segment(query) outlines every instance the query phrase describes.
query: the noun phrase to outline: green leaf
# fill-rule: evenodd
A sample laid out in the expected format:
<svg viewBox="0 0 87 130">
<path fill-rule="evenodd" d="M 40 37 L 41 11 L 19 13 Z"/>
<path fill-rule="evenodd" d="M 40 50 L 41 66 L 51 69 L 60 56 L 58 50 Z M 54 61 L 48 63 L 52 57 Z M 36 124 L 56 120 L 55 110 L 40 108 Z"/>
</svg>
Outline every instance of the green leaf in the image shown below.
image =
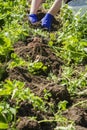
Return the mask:
<svg viewBox="0 0 87 130">
<path fill-rule="evenodd" d="M 7 123 L 0 122 L 0 129 L 7 129 L 9 127 Z"/>
</svg>

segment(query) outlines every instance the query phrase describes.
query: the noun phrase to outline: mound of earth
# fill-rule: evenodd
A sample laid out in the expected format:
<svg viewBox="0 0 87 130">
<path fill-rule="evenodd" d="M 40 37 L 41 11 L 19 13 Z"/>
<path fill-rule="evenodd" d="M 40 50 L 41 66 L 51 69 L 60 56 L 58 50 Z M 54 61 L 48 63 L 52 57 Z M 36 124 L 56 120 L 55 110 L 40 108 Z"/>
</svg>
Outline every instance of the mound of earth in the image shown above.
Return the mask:
<svg viewBox="0 0 87 130">
<path fill-rule="evenodd" d="M 59 58 L 55 55 L 47 44 L 44 44 L 42 39 L 37 37 L 35 37 L 30 43 L 29 40 L 26 44 L 22 42 L 18 42 L 14 47 L 14 51 L 18 56 L 22 57 L 25 61 L 29 61 L 29 57 L 32 62 L 36 61 L 40 61 L 46 66 L 49 68 L 46 75 L 42 73 L 39 75 L 34 75 L 30 74 L 26 67 L 15 67 L 15 68 L 8 71 L 8 78 L 12 80 L 14 80 L 14 79 L 22 81 L 26 83 L 25 86 L 30 88 L 35 94 L 39 96 L 43 96 L 43 90 L 46 89 L 52 94 L 52 98 L 57 102 L 61 100 L 66 100 L 70 101 L 70 96 L 66 88 L 67 87 L 62 87 L 52 81 L 47 80 L 47 75 L 50 71 L 51 72 L 56 75 L 60 75 L 61 70 L 61 66 L 63 63 L 60 58 Z"/>
<path fill-rule="evenodd" d="M 56 56 L 55 55 L 47 44 L 43 43 L 47 41 L 45 41 L 38 37 L 35 37 L 30 43 L 28 39 L 26 43 L 27 44 L 24 44 L 20 42 L 19 41 L 16 45 L 15 43 L 15 47 L 14 51 L 17 55 L 21 57 L 25 60 L 27 61 L 31 60 L 33 62 L 38 61 L 38 62 L 40 61 L 45 65 L 48 67 L 48 73 L 51 72 L 57 75 L 59 74 L 60 68 L 63 63 L 60 58 L 59 58 Z"/>
<path fill-rule="evenodd" d="M 74 121 L 77 126 L 76 125 L 76 130 L 83 130 L 87 129 L 87 109 L 86 109 L 79 107 L 72 107 L 70 108 L 66 111 L 67 112 L 63 114 L 68 118 L 66 119 L 68 119 L 72 121 Z"/>
<path fill-rule="evenodd" d="M 56 82 L 55 84 L 52 80 L 48 80 L 47 77 L 50 72 L 57 76 L 57 77 L 61 75 L 61 66 L 63 65 L 63 61 L 55 55 L 51 49 L 46 43 L 46 41 L 39 37 L 34 37 L 36 38 L 27 38 L 26 42 L 21 41 L 17 42 L 14 46 L 14 51 L 18 56 L 22 58 L 26 61 L 28 62 L 30 60 L 33 62 L 38 61 L 42 62 L 44 65 L 48 67 L 47 73 L 43 73 L 42 71 L 39 75 L 34 75 L 30 73 L 29 72 L 26 66 L 24 67 L 16 67 L 13 69 L 8 70 L 7 74 L 8 76 L 7 78 L 11 80 L 18 80 L 24 82 L 25 82 L 25 87 L 29 87 L 34 94 L 40 97 L 44 100 L 44 89 L 48 90 L 49 93 L 51 93 L 51 97 L 48 98 L 47 102 L 54 104 L 54 111 L 58 110 L 57 105 L 59 101 L 62 101 L 67 100 L 68 102 L 68 106 L 70 106 L 72 102 L 71 99 L 70 95 L 66 87 L 62 86 L 59 86 Z M 19 108 L 17 113 L 17 117 L 21 120 L 18 121 L 17 128 L 19 130 L 54 130 L 55 126 L 56 128 L 57 123 L 53 122 L 44 122 L 40 123 L 38 122 L 45 119 L 49 120 L 53 119 L 53 115 L 52 111 L 48 110 L 47 112 L 43 112 L 35 110 L 32 105 L 29 102 L 25 101 L 27 102 L 22 102 L 19 104 Z M 65 117 L 75 122 L 77 126 L 76 125 L 76 130 L 85 130 L 87 127 L 87 110 L 82 109 L 74 107 L 75 108 L 69 108 L 67 112 L 65 113 L 64 114 Z M 37 117 L 37 120 L 33 120 L 28 118 L 29 117 Z"/>
</svg>

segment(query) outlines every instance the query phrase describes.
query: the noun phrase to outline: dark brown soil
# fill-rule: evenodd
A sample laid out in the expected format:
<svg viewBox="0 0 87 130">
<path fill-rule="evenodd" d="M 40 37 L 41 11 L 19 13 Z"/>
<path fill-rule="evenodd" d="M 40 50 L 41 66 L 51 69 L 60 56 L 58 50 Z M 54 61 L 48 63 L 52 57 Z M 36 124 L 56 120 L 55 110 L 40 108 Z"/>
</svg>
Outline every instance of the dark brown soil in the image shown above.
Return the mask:
<svg viewBox="0 0 87 130">
<path fill-rule="evenodd" d="M 13 80 L 18 80 L 24 82 L 25 82 L 25 87 L 29 87 L 34 94 L 40 97 L 47 102 L 47 112 L 44 112 L 39 110 L 35 110 L 32 105 L 29 101 L 20 102 L 17 114 L 18 123 L 16 124 L 17 130 L 54 130 L 54 128 L 60 123 L 50 122 L 49 121 L 50 120 L 52 120 L 54 116 L 54 114 L 52 110 L 50 108 L 49 104 L 53 104 L 54 106 L 54 112 L 56 112 L 58 111 L 58 107 L 57 106 L 58 102 L 66 100 L 68 103 L 67 107 L 69 107 L 69 109 L 65 112 L 63 114 L 66 118 L 75 122 L 76 126 L 76 130 L 86 130 L 87 128 L 87 109 L 84 109 L 76 107 L 71 107 L 71 106 L 73 103 L 73 101 L 72 101 L 69 93 L 66 87 L 62 86 L 59 86 L 58 83 L 54 83 L 54 81 L 50 80 L 47 79 L 47 77 L 50 72 L 57 76 L 58 78 L 61 74 L 61 67 L 64 63 L 61 59 L 54 54 L 52 50 L 47 44 L 47 43 L 49 40 L 50 39 L 46 39 L 46 40 L 38 36 L 39 37 L 34 37 L 30 36 L 26 38 L 25 42 L 21 41 L 17 42 L 14 46 L 14 51 L 18 56 L 22 58 L 26 61 L 29 62 L 29 61 L 36 62 L 34 61 L 42 62 L 46 67 L 47 65 L 47 70 L 46 72 L 40 71 L 38 74 L 34 75 L 30 73 L 29 72 L 27 66 L 23 67 L 24 66 L 16 67 L 13 69 L 7 71 L 6 74 L 5 78 L 7 77 L 8 79 Z M 58 20 L 57 22 L 55 18 L 53 21 L 52 30 L 50 31 L 53 31 L 58 30 L 58 29 L 60 25 Z M 48 90 L 49 93 L 51 93 L 51 97 L 49 97 L 46 101 L 44 98 L 44 89 Z M 39 13 L 38 11 L 38 18 L 41 19 L 44 15 L 44 13 Z M 49 120 L 47 121 L 49 122 L 44 122 L 40 123 L 39 121 L 46 120 L 44 119 Z M 36 117 L 36 120 L 32 118 L 32 117 Z M 30 25 L 31 27 L 33 26 L 31 25 Z"/>
<path fill-rule="evenodd" d="M 48 67 L 48 73 L 49 71 L 54 73 L 57 74 L 58 74 L 61 66 L 63 62 L 57 57 L 55 55 L 46 43 L 45 45 L 44 42 L 41 38 L 37 37 L 35 37 L 32 42 L 28 42 L 27 45 L 24 46 L 23 44 L 23 47 L 21 43 L 21 47 L 19 43 L 18 43 L 14 46 L 16 46 L 15 49 L 15 53 L 17 54 L 27 61 L 29 61 L 30 58 L 33 62 L 35 61 L 39 61 L 44 62 L 42 63 Z"/>
<path fill-rule="evenodd" d="M 55 56 L 55 55 L 47 44 L 43 43 L 43 41 L 41 38 L 37 37 L 33 38 L 35 39 L 30 39 L 30 41 L 28 37 L 26 44 L 25 43 L 20 41 L 14 45 L 14 51 L 17 55 L 21 57 L 26 61 L 32 60 L 32 62 L 37 61 L 35 60 L 40 61 L 49 68 L 47 71 L 47 73 L 43 73 L 43 72 L 38 75 L 34 75 L 30 74 L 26 67 L 15 67 L 14 69 L 8 70 L 8 78 L 11 80 L 15 80 L 13 79 L 19 80 L 23 82 L 25 82 L 25 87 L 29 87 L 32 91 L 33 92 L 44 100 L 44 89 L 46 89 L 50 92 L 52 96 L 48 99 L 49 102 L 55 104 L 55 106 L 54 110 L 56 111 L 57 107 L 56 104 L 60 101 L 66 100 L 70 103 L 71 102 L 69 93 L 68 92 L 66 88 L 67 87 L 62 87 L 52 81 L 47 80 L 47 75 L 50 71 L 58 76 L 60 74 L 61 70 L 61 65 L 64 63 L 59 58 Z M 28 119 L 28 115 L 30 117 L 37 117 L 37 120 L 44 120 L 44 118 L 48 119 L 52 118 L 53 114 L 49 109 L 49 105 L 48 108 L 48 112 L 46 113 L 34 110 L 33 105 L 28 102 L 23 102 L 19 104 L 20 108 L 19 107 L 17 116 L 21 119 L 17 126 L 18 129 L 21 130 L 47 130 L 53 130 L 54 128 L 55 123 L 44 123 L 38 124 L 38 122 L 36 121 L 32 121 Z"/>
<path fill-rule="evenodd" d="M 76 130 L 87 130 L 87 128 L 79 126 L 76 126 Z"/>
<path fill-rule="evenodd" d="M 37 121 L 31 120 L 30 120 L 26 117 L 24 117 L 20 119 L 20 123 L 18 124 L 17 129 L 22 130 L 41 130 L 40 126 Z"/>
<path fill-rule="evenodd" d="M 15 67 L 14 69 L 8 70 L 7 76 L 8 74 L 8 79 L 15 80 L 13 79 L 19 80 L 25 82 L 25 87 L 29 87 L 34 94 L 40 97 L 44 100 L 44 89 L 46 89 L 51 93 L 51 97 L 48 98 L 47 102 L 52 103 L 54 104 L 54 111 L 56 112 L 58 109 L 56 104 L 60 101 L 68 100 L 68 108 L 72 103 L 72 102 L 70 98 L 70 95 L 66 87 L 60 86 L 56 83 L 52 82 L 54 81 L 47 80 L 48 73 L 51 72 L 57 76 L 60 76 L 61 74 L 61 67 L 63 63 L 63 61 L 55 55 L 51 49 L 46 43 L 46 41 L 39 37 L 32 38 L 32 39 L 28 37 L 26 41 L 27 42 L 18 41 L 14 46 L 14 51 L 15 53 L 26 61 L 27 61 L 31 60 L 32 62 L 36 61 L 40 61 L 45 65 L 48 67 L 47 73 L 42 72 L 36 75 L 30 74 L 27 68 L 28 67 Z M 49 106 L 48 103 L 47 103 L 48 111 L 46 112 L 39 111 L 34 109 L 32 105 L 32 104 L 27 101 L 26 101 L 19 103 L 19 110 L 18 108 L 17 118 L 19 118 L 20 119 L 17 124 L 17 129 L 20 130 L 54 130 L 57 124 L 53 122 L 49 122 L 39 123 L 39 121 L 46 119 L 48 120 L 53 119 L 53 112 L 51 111 Z M 86 130 L 87 126 L 87 110 L 81 109 L 83 108 L 73 107 L 73 108 L 71 107 L 63 115 L 68 119 L 74 121 L 77 126 L 76 125 L 76 130 Z M 35 120 L 33 120 L 30 118 L 27 117 L 37 117 L 37 119 Z"/>
<path fill-rule="evenodd" d="M 69 109 L 68 110 L 66 113 L 67 117 L 71 120 L 75 122 L 76 125 L 81 125 L 79 126 L 86 127 L 87 129 L 87 109 L 83 109 L 78 107 L 72 107 Z"/>
</svg>

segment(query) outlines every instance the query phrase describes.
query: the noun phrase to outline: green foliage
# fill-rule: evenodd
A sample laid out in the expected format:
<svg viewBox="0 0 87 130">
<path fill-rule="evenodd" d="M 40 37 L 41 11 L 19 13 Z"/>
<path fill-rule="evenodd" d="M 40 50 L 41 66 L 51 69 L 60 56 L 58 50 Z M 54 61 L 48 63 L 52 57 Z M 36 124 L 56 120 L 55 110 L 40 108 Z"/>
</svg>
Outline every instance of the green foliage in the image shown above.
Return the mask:
<svg viewBox="0 0 87 130">
<path fill-rule="evenodd" d="M 1 122 L 0 123 L 0 129 L 4 129 L 3 130 L 8 128 L 8 124 Z"/>
<path fill-rule="evenodd" d="M 24 66 L 25 64 L 25 62 L 22 58 L 18 57 L 18 55 L 14 53 L 11 54 L 12 61 L 8 64 L 8 68 L 12 69 L 12 68 L 20 66 Z"/>
<path fill-rule="evenodd" d="M 32 62 L 28 64 L 28 71 L 33 74 L 47 73 L 47 68 L 48 70 L 47 66 L 45 66 L 42 62 L 38 62 L 34 61 L 36 62 Z"/>
<path fill-rule="evenodd" d="M 7 36 L 6 38 L 2 32 L 0 35 L 0 60 L 1 62 L 6 61 L 9 57 L 10 53 L 13 49 L 12 46 L 11 41 Z"/>
<path fill-rule="evenodd" d="M 0 129 L 5 129 L 9 127 L 8 124 L 14 119 L 15 119 L 16 113 L 16 108 L 9 107 L 11 106 L 6 102 L 4 101 L 5 102 L 0 102 Z M 15 121 L 15 120 L 14 120 L 14 121 Z"/>
<path fill-rule="evenodd" d="M 28 100 L 31 104 L 32 102 L 32 104 L 35 109 L 39 109 L 44 111 L 45 109 L 45 104 L 41 98 L 37 96 L 34 95 L 34 93 L 32 93 L 30 89 L 28 88 L 30 87 L 24 88 L 24 83 L 19 81 L 13 80 L 15 81 L 6 80 L 6 84 L 5 82 L 0 89 L 0 96 L 4 96 L 5 99 L 5 96 L 7 100 L 8 98 L 8 97 L 12 100 L 14 100 L 17 106 L 21 101 L 23 101 Z"/>
<path fill-rule="evenodd" d="M 67 109 L 67 107 L 66 107 L 68 102 L 65 100 L 64 101 L 60 101 L 58 104 L 58 106 L 59 110 L 63 111 Z"/>
<path fill-rule="evenodd" d="M 45 3 L 43 5 L 44 9 L 48 9 L 53 5 L 51 4 L 55 1 L 51 0 L 45 0 Z M 49 3 L 50 3 L 50 4 L 49 5 Z"/>
<path fill-rule="evenodd" d="M 50 80 L 54 81 L 56 84 L 58 81 L 58 77 L 52 73 L 49 73 L 47 79 Z"/>
<path fill-rule="evenodd" d="M 47 66 L 46 66 L 41 62 L 35 62 L 37 61 L 33 62 L 27 62 L 23 60 L 23 59 L 19 57 L 14 53 L 11 54 L 12 61 L 8 63 L 8 68 L 11 69 L 15 67 L 22 66 L 27 66 L 28 67 L 28 71 L 33 74 L 39 74 L 43 73 L 41 74 L 45 73 L 46 75 L 47 71 L 47 68 L 48 70 Z"/>
<path fill-rule="evenodd" d="M 85 59 L 87 58 L 87 54 L 84 50 L 85 47 L 87 47 L 87 35 L 86 37 L 87 33 L 87 13 L 86 13 L 81 17 L 79 14 L 75 15 L 73 13 L 68 7 L 69 6 L 65 5 L 64 6 L 61 10 L 60 15 L 62 22 L 63 27 L 62 28 L 60 32 L 58 32 L 59 37 L 58 38 L 58 43 L 61 43 L 61 48 L 60 53 L 62 53 L 64 54 L 60 56 L 65 59 L 68 63 L 74 62 L 76 63 L 80 63 Z"/>
<path fill-rule="evenodd" d="M 12 45 L 15 42 L 19 39 L 23 39 L 25 38 L 23 37 L 28 35 L 28 26 L 27 22 L 23 23 L 23 20 L 26 14 L 25 9 L 25 7 L 27 3 L 27 1 L 25 0 L 19 1 L 21 0 L 12 1 L 4 0 L 6 1 L 1 0 L 0 3 L 0 61 L 7 61 L 7 58 L 9 58 L 10 52 L 13 50 Z"/>
<path fill-rule="evenodd" d="M 46 111 L 45 104 L 45 102 L 39 97 L 34 95 L 29 88 L 30 87 L 24 88 L 24 83 L 19 81 L 13 80 L 15 81 L 6 80 L 6 83 L 1 84 L 0 93 L 0 97 L 2 97 L 2 101 L 0 103 L 0 123 L 2 123 L 4 128 L 7 127 L 8 127 L 8 123 L 10 123 L 13 119 L 14 123 L 16 120 L 16 116 L 17 110 L 19 107 L 19 103 L 23 101 L 27 101 L 27 102 L 31 103 L 35 110 Z M 8 102 L 7 104 L 7 100 L 10 99 L 8 100 L 12 102 L 13 100 L 14 102 L 14 104 L 12 108 Z"/>
<path fill-rule="evenodd" d="M 27 1 L 25 0 L 18 0 L 14 1 L 4 0 L 6 1 L 0 0 L 0 20 L 4 20 L 4 22 L 8 22 L 8 24 L 12 24 L 10 23 L 15 20 L 15 19 L 20 21 L 24 16 L 25 14 L 25 7 L 27 3 Z"/>
<path fill-rule="evenodd" d="M 62 78 L 58 80 L 61 80 L 61 84 L 64 85 L 66 85 L 68 89 L 71 94 L 75 94 L 82 90 L 83 89 L 85 89 L 87 85 L 87 79 L 86 81 L 87 77 L 87 69 L 86 65 L 85 68 L 79 71 L 77 67 L 74 68 L 73 66 L 71 67 L 63 66 L 62 70 L 63 68 Z"/>
<path fill-rule="evenodd" d="M 68 123 L 68 119 L 63 116 L 61 112 L 57 112 L 54 116 L 54 119 L 58 122 L 63 126 L 66 126 Z"/>
<path fill-rule="evenodd" d="M 44 99 L 47 100 L 52 96 L 50 92 L 46 89 L 44 89 Z"/>
</svg>

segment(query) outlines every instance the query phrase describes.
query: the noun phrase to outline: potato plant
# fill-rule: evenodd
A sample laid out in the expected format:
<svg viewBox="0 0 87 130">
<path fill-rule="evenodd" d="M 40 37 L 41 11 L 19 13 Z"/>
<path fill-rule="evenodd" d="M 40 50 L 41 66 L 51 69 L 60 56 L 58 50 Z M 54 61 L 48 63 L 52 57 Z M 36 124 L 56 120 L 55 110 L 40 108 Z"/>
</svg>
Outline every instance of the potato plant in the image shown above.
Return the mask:
<svg viewBox="0 0 87 130">
<path fill-rule="evenodd" d="M 21 120 L 18 115 L 18 111 L 22 102 L 26 102 L 32 106 L 33 111 L 38 113 L 34 114 L 28 115 L 28 119 L 31 121 L 37 121 L 38 124 L 43 126 L 44 123 L 53 123 L 54 130 L 75 130 L 75 122 L 66 118 L 63 114 L 67 111 L 69 107 L 75 107 L 79 106 L 85 109 L 87 108 L 87 98 L 86 100 L 87 92 L 87 35 L 87 13 L 80 17 L 80 15 L 73 15 L 73 11 L 69 9 L 67 5 L 63 5 L 58 16 L 54 16 L 59 22 L 59 26 L 57 30 L 53 30 L 52 32 L 48 32 L 48 31 L 41 28 L 31 26 L 27 19 L 27 8 L 30 9 L 29 1 L 25 0 L 17 0 L 13 1 L 5 0 L 1 0 L 0 3 L 0 129 L 12 130 L 16 130 L 17 123 Z M 28 36 L 28 45 L 24 45 L 26 49 L 26 46 L 33 48 L 29 44 L 35 36 L 43 39 L 41 40 L 44 41 L 52 51 L 53 55 L 54 54 L 63 61 L 60 68 L 60 72 L 56 75 L 55 72 L 48 71 L 48 67 L 40 61 L 33 61 L 29 59 L 28 61 L 24 60 L 22 57 L 15 53 L 14 45 L 20 40 L 25 41 Z M 53 89 L 53 85 L 58 85 L 66 88 L 72 100 L 80 97 L 84 98 L 85 96 L 85 101 L 79 101 L 74 104 L 69 104 L 69 102 L 65 100 L 58 101 L 62 94 L 57 97 L 60 91 L 57 91 L 57 95 Z M 29 73 L 24 75 L 21 70 L 22 79 L 18 80 L 12 80 L 8 79 L 9 71 L 13 73 L 15 69 L 19 68 L 27 68 L 23 71 L 27 71 Z M 38 81 L 42 88 L 49 86 L 49 90 L 45 89 L 39 91 L 39 87 L 37 89 L 37 84 L 35 78 L 33 84 L 31 87 L 32 77 L 35 77 Z M 47 0 L 43 5 L 44 10 L 47 11 L 53 3 L 53 0 Z M 42 78 L 46 82 L 42 86 Z M 25 82 L 21 81 L 23 78 L 27 78 Z M 32 92 L 31 88 L 37 91 L 36 93 Z M 37 92 L 41 94 L 41 95 L 37 97 Z M 30 86 L 25 87 L 28 82 Z M 41 75 L 43 72 L 46 77 Z M 40 118 L 37 117 L 41 114 Z M 31 77 L 27 77 L 28 74 Z M 53 64 L 52 62 L 51 60 L 51 64 Z M 39 81 L 40 79 L 41 77 L 41 81 Z M 42 54 L 42 49 L 41 52 Z M 48 117 L 49 114 L 49 119 Z"/>
</svg>

